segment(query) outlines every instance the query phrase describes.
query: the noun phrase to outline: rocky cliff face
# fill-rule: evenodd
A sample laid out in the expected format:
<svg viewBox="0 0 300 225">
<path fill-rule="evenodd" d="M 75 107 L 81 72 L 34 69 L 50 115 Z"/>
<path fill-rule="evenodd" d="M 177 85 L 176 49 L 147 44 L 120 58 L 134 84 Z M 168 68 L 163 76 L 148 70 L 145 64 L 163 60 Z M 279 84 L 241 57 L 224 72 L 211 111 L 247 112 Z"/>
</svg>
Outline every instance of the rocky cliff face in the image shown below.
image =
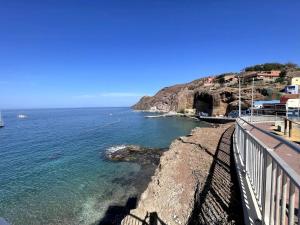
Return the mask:
<svg viewBox="0 0 300 225">
<path fill-rule="evenodd" d="M 164 88 L 158 92 L 155 96 L 151 97 L 147 96 L 143 97 L 137 104 L 133 106 L 134 109 L 139 110 L 146 110 L 155 109 L 164 112 L 175 111 L 179 111 L 186 108 L 192 108 L 193 104 L 193 97 L 194 93 L 193 90 L 189 90 L 188 86 L 186 85 L 177 85 L 173 86 Z"/>
<path fill-rule="evenodd" d="M 186 84 L 175 85 L 170 87 L 165 87 L 152 97 L 148 96 L 143 97 L 138 103 L 133 106 L 133 109 L 138 110 L 149 110 L 165 112 L 173 111 L 180 112 L 184 111 L 186 109 L 194 109 L 198 112 L 204 112 L 210 115 L 227 115 L 229 112 L 238 108 L 238 91 L 237 84 L 225 85 L 221 85 L 217 83 L 207 86 L 204 85 L 205 78 L 199 79 Z M 275 90 L 276 93 L 284 87 L 281 85 L 256 85 L 254 92 L 254 100 L 262 100 L 266 98 L 268 94 L 267 89 Z M 251 86 L 243 85 L 241 93 L 242 99 L 242 107 L 246 109 L 251 105 Z"/>
</svg>

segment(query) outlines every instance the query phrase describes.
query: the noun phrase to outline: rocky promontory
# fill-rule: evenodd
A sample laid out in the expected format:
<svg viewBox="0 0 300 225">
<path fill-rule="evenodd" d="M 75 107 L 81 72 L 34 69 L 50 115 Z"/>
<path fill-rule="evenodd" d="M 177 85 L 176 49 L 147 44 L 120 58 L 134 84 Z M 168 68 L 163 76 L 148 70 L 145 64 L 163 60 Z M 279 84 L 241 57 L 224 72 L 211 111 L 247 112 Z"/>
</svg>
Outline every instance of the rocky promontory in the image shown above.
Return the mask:
<svg viewBox="0 0 300 225">
<path fill-rule="evenodd" d="M 221 125 L 217 128 L 195 128 L 190 135 L 176 139 L 171 145 L 169 150 L 165 152 L 160 159 L 160 163 L 156 170 L 154 176 L 146 189 L 141 196 L 137 208 L 132 210 L 122 221 L 122 225 L 137 224 L 166 224 L 170 225 L 175 224 L 238 224 L 242 214 L 240 205 L 239 192 L 235 190 L 235 186 L 232 177 L 230 153 L 230 143 L 233 127 L 230 123 L 226 125 Z M 232 210 L 234 216 L 227 213 Z"/>
</svg>

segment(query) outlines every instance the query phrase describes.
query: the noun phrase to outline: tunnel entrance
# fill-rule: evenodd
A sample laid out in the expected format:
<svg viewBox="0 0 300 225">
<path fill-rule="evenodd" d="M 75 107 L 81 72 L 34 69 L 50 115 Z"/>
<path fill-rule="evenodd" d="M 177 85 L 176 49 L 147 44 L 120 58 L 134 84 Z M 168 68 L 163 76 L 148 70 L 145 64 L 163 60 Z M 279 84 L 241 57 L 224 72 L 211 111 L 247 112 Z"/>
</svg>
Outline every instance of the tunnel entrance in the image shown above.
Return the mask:
<svg viewBox="0 0 300 225">
<path fill-rule="evenodd" d="M 194 99 L 193 108 L 197 109 L 196 110 L 197 115 L 198 114 L 201 112 L 206 113 L 210 116 L 212 115 L 214 102 L 213 96 L 207 93 L 202 92 L 200 93 L 196 93 Z"/>
</svg>

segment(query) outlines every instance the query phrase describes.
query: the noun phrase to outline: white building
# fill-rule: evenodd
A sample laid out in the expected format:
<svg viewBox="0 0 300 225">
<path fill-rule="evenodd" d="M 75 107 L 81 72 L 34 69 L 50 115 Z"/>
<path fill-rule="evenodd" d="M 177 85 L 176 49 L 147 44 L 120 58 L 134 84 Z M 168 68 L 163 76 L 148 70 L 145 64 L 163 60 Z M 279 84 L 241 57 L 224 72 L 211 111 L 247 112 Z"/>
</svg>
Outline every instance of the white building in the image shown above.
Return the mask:
<svg viewBox="0 0 300 225">
<path fill-rule="evenodd" d="M 300 100 L 299 98 L 297 99 L 288 99 L 286 103 L 286 112 L 288 117 L 290 116 L 294 116 L 298 115 L 299 117 L 298 113 L 300 110 Z"/>
<path fill-rule="evenodd" d="M 285 87 L 285 93 L 290 94 L 298 94 L 299 92 L 299 86 L 297 85 L 289 85 Z"/>
<path fill-rule="evenodd" d="M 253 106 L 254 109 L 262 109 L 264 104 L 277 104 L 281 102 L 278 100 L 256 100 L 258 101 L 254 101 Z"/>
</svg>

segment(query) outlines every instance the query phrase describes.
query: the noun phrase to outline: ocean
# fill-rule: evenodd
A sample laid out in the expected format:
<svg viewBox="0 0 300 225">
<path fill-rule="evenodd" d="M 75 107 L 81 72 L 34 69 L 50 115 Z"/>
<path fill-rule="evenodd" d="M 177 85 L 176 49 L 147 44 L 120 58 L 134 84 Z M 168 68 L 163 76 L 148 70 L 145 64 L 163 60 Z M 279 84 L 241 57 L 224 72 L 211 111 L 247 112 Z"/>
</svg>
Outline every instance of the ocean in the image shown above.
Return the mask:
<svg viewBox="0 0 300 225">
<path fill-rule="evenodd" d="M 145 118 L 146 112 L 135 112 L 128 108 L 79 108 L 77 109 L 44 109 L 22 110 L 6 110 L 2 112 L 5 127 L 0 129 L 0 216 L 13 225 L 86 224 L 97 224 L 109 206 L 113 204 L 123 204 L 127 198 L 136 194 L 137 190 L 131 183 L 131 178 L 140 171 L 141 167 L 137 164 L 121 162 L 112 162 L 105 159 L 104 155 L 107 150 L 121 147 L 125 145 L 133 144 L 148 147 L 156 147 L 161 148 L 169 146 L 172 140 L 179 136 L 186 135 L 196 126 L 205 126 L 205 124 L 186 118 Z M 26 118 L 18 118 L 18 114 L 25 114 Z"/>
</svg>

